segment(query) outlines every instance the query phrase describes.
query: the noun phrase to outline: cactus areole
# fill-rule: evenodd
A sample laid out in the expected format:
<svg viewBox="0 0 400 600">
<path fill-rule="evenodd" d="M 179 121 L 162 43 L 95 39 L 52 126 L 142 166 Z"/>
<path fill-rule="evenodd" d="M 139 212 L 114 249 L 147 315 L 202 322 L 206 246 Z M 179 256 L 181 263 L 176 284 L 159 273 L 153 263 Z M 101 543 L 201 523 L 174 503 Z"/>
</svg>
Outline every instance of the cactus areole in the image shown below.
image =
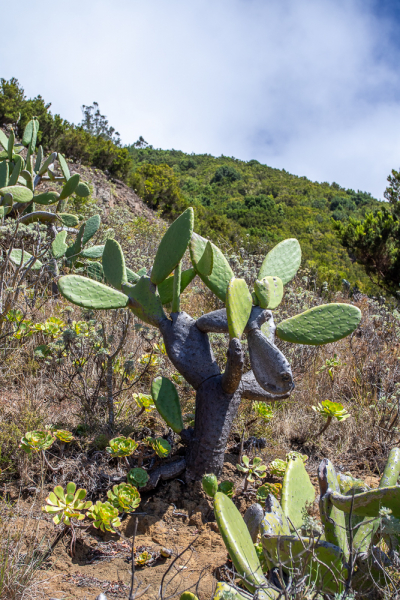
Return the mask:
<svg viewBox="0 0 400 600">
<path fill-rule="evenodd" d="M 275 327 L 270 307 L 276 308 L 280 295 L 264 294 L 260 303 L 259 281 L 269 277 L 286 283 L 295 276 L 301 261 L 300 245 L 296 239 L 286 240 L 277 245 L 267 256 L 260 271 L 253 295 L 244 280 L 237 280 L 227 260 L 218 247 L 193 232 L 194 220 L 193 208 L 188 208 L 169 228 L 160 244 L 150 276 L 133 274 L 126 267 L 122 251 L 115 241 L 112 253 L 104 252 L 102 257 L 104 272 L 118 273 L 117 290 L 97 281 L 75 275 L 61 277 L 58 284 L 61 294 L 77 305 L 95 309 L 128 308 L 142 321 L 159 329 L 163 337 L 167 355 L 177 370 L 196 391 L 195 426 L 177 432 L 177 424 L 181 423 L 177 398 L 168 385 L 154 384 L 155 403 L 162 407 L 161 415 L 180 436 L 186 447 L 186 474 L 188 479 L 199 480 L 207 473 L 219 474 L 222 469 L 225 451 L 232 425 L 242 398 L 260 401 L 271 402 L 289 397 L 294 385 L 291 369 L 288 361 L 275 344 L 275 335 L 286 341 L 305 344 L 323 344 L 345 337 L 357 327 L 361 314 L 357 307 L 346 304 L 329 304 L 285 320 Z M 226 306 L 195 319 L 180 310 L 180 295 L 194 276 L 183 279 L 182 259 L 188 248 L 195 273 Z M 230 336 L 225 371 L 221 371 L 215 360 L 208 333 L 226 333 Z M 241 341 L 242 334 L 246 334 L 252 370 L 244 373 L 244 353 Z M 172 297 L 163 288 L 170 279 L 176 280 L 171 287 Z M 172 303 L 173 311 L 168 315 L 163 308 L 167 301 Z"/>
</svg>

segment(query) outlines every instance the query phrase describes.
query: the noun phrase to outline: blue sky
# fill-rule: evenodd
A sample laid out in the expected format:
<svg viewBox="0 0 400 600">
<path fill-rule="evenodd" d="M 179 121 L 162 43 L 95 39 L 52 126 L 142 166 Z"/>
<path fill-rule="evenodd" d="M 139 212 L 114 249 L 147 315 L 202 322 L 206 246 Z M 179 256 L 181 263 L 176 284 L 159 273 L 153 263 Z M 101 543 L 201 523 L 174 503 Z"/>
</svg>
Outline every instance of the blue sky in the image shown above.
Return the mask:
<svg viewBox="0 0 400 600">
<path fill-rule="evenodd" d="M 389 171 L 400 166 L 400 44 L 399 39 L 400 1 L 378 0 L 185 0 L 117 0 L 52 2 L 48 0 L 18 0 L 18 16 L 11 2 L 2 7 L 3 23 L 8 21 L 14 25 L 2 28 L 3 59 L 0 77 L 17 77 L 30 98 L 40 93 L 58 114 L 77 124 L 81 119 L 80 105 L 97 101 L 111 123 L 121 134 L 124 143 L 132 143 L 141 135 L 156 147 L 180 149 L 189 152 L 234 156 L 246 160 L 253 159 L 319 181 L 336 181 L 342 186 L 369 191 L 377 197 L 382 197 Z"/>
</svg>

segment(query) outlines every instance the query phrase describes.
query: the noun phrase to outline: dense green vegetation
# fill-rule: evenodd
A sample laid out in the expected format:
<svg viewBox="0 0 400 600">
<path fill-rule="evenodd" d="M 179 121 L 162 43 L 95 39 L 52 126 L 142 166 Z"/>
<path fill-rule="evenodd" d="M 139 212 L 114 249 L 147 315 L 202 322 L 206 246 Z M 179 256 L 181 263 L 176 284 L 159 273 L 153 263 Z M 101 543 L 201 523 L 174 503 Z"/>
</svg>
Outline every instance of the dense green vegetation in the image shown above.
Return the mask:
<svg viewBox="0 0 400 600">
<path fill-rule="evenodd" d="M 83 107 L 83 119 L 80 125 L 72 124 L 49 111 L 51 106 L 40 95 L 29 100 L 18 81 L 14 77 L 8 81 L 0 79 L 0 126 L 14 125 L 19 138 L 28 121 L 35 115 L 40 121 L 39 142 L 46 149 L 57 150 L 74 160 L 103 170 L 133 187 L 149 206 L 170 220 L 190 205 L 195 206 L 197 231 L 219 243 L 232 247 L 236 251 L 242 247 L 251 253 L 260 254 L 284 238 L 295 237 L 299 239 L 303 252 L 303 266 L 319 286 L 327 281 L 331 289 L 340 289 L 343 278 L 366 292 L 377 291 L 370 279 L 392 291 L 398 284 L 392 285 L 393 276 L 398 270 L 392 247 L 397 237 L 397 218 L 390 205 L 383 206 L 368 193 L 343 188 L 336 183 L 319 183 L 259 163 L 256 159 L 246 162 L 231 157 L 187 154 L 181 151 L 154 149 L 141 138 L 129 147 L 121 147 L 119 136 L 100 112 L 97 104 Z M 374 257 L 379 248 L 381 258 L 378 267 L 390 265 L 389 284 L 386 276 L 376 276 L 377 264 Z M 389 248 L 386 237 L 393 242 Z"/>
<path fill-rule="evenodd" d="M 338 184 L 317 183 L 262 164 L 255 160 L 247 162 L 224 156 L 216 158 L 210 155 L 190 155 L 174 150 L 169 151 L 134 145 L 129 148 L 133 160 L 131 184 L 152 208 L 159 210 L 166 216 L 173 216 L 188 204 L 195 207 L 199 232 L 215 239 L 224 238 L 236 246 L 246 245 L 251 252 L 264 250 L 287 237 L 297 237 L 301 244 L 306 265 L 316 275 L 319 283 L 326 281 L 336 289 L 346 279 L 366 290 L 372 287 L 363 268 L 352 260 L 335 233 L 334 222 L 347 223 L 349 218 L 363 219 L 368 212 L 379 206 L 378 202 L 368 193 L 341 188 Z"/>
</svg>

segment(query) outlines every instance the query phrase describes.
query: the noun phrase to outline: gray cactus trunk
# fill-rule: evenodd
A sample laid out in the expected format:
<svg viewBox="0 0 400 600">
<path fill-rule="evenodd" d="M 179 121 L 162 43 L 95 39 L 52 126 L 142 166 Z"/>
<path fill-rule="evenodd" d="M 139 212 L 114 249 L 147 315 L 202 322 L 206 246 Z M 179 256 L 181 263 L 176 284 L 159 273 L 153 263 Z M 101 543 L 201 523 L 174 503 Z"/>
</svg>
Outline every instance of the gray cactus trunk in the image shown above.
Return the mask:
<svg viewBox="0 0 400 600">
<path fill-rule="evenodd" d="M 188 479 L 199 480 L 206 473 L 220 474 L 223 468 L 224 456 L 231 430 L 241 399 L 246 398 L 271 402 L 287 397 L 293 388 L 292 374 L 288 362 L 272 341 L 266 339 L 260 332 L 261 324 L 272 317 L 271 313 L 255 307 L 249 320 L 247 328 L 249 345 L 254 337 L 253 330 L 257 330 L 257 341 L 250 356 L 254 371 L 243 374 L 244 355 L 240 341 L 236 338 L 230 339 L 225 370 L 222 374 L 215 360 L 208 336 L 208 332 L 228 333 L 228 328 L 225 309 L 205 315 L 196 321 L 184 312 L 171 313 L 170 319 L 164 318 L 159 323 L 168 356 L 178 371 L 196 391 L 195 425 L 194 430 L 184 430 L 181 434 L 182 439 L 187 445 L 186 469 Z M 260 353 L 260 339 L 265 346 Z"/>
</svg>

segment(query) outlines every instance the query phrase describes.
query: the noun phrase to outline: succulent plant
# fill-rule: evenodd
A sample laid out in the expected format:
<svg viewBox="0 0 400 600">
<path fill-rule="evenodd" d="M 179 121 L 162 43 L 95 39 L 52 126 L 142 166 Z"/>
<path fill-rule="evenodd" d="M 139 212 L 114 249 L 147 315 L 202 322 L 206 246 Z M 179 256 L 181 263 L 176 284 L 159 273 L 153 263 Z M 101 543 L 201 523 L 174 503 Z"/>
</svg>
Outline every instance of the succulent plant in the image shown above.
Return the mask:
<svg viewBox="0 0 400 600">
<path fill-rule="evenodd" d="M 143 566 L 147 564 L 151 561 L 153 557 L 152 556 L 148 551 L 143 551 L 145 552 L 140 553 L 138 557 L 136 558 L 135 559 L 135 564 L 138 566 Z"/>
<path fill-rule="evenodd" d="M 128 472 L 127 479 L 128 483 L 136 487 L 144 487 L 147 483 L 149 479 L 149 475 L 145 469 L 138 467 L 132 469 Z"/>
<path fill-rule="evenodd" d="M 63 443 L 71 443 L 74 439 L 72 433 L 66 430 L 59 430 L 57 429 L 52 431 L 53 435 L 60 441 Z"/>
<path fill-rule="evenodd" d="M 171 447 L 168 441 L 160 437 L 158 438 L 153 438 L 149 437 L 144 440 L 144 442 L 151 447 L 159 458 L 166 458 L 169 454 L 171 450 Z"/>
<path fill-rule="evenodd" d="M 84 511 L 93 506 L 91 501 L 84 501 L 88 492 L 84 489 L 80 489 L 76 490 L 76 484 L 72 482 L 67 484 L 66 491 L 60 486 L 55 487 L 53 492 L 50 492 L 49 496 L 45 499 L 46 505 L 41 508 L 46 513 L 53 515 L 53 522 L 57 525 L 62 522 L 67 526 L 71 526 L 71 518 L 80 521 L 86 517 Z"/>
<path fill-rule="evenodd" d="M 281 322 L 275 327 L 271 310 L 277 307 L 283 296 L 283 286 L 295 276 L 301 261 L 300 245 L 296 239 L 284 240 L 267 254 L 259 272 L 251 295 L 244 280 L 236 278 L 225 256 L 217 246 L 194 232 L 194 210 L 188 207 L 169 227 L 160 243 L 150 275 L 130 272 L 126 266 L 122 250 L 116 241 L 107 241 L 102 257 L 102 266 L 108 285 L 77 275 L 68 275 L 60 278 L 58 284 L 60 291 L 67 299 L 80 306 L 93 309 L 128 308 L 141 321 L 160 330 L 167 355 L 177 371 L 196 391 L 196 417 L 193 430 L 184 428 L 177 394 L 171 382 L 162 378 L 153 382 L 152 395 L 160 413 L 172 429 L 183 436 L 187 448 L 187 476 L 199 480 L 207 472 L 220 473 L 231 427 L 241 398 L 264 402 L 287 398 L 293 389 L 293 379 L 289 363 L 275 344 L 275 335 L 283 340 L 295 343 L 318 345 L 338 340 L 354 331 L 362 317 L 359 309 L 352 305 L 336 303 L 319 306 Z M 197 274 L 205 284 L 226 306 L 194 320 L 180 309 L 180 295 Z M 225 370 L 222 374 L 214 358 L 208 337 L 209 333 L 230 333 Z M 240 340 L 243 333 L 247 335 L 251 371 L 244 373 L 244 352 Z M 182 260 L 188 248 L 193 268 L 182 272 Z M 163 308 L 171 304 L 172 311 L 169 318 Z"/>
<path fill-rule="evenodd" d="M 103 531 L 108 531 L 114 533 L 116 528 L 120 527 L 121 523 L 119 516 L 119 510 L 113 506 L 110 502 L 105 502 L 97 501 L 96 504 L 92 505 L 86 515 L 88 517 L 94 520 L 93 526 Z"/>
<path fill-rule="evenodd" d="M 242 461 L 243 465 L 237 464 L 236 467 L 239 471 L 245 474 L 245 483 L 244 490 L 246 490 L 248 482 L 253 483 L 256 479 L 254 478 L 264 478 L 267 466 L 262 464 L 262 459 L 258 457 L 254 457 L 253 461 L 251 464 L 249 457 L 243 454 Z"/>
<path fill-rule="evenodd" d="M 121 512 L 133 512 L 139 505 L 141 500 L 140 495 L 137 489 L 132 485 L 128 483 L 121 483 L 121 484 L 113 486 L 112 490 L 108 490 L 107 494 L 110 503 Z"/>
<path fill-rule="evenodd" d="M 155 409 L 155 406 L 153 402 L 152 396 L 140 393 L 136 394 L 133 394 L 133 397 L 138 407 L 142 409 L 146 412 L 150 412 Z"/>
<path fill-rule="evenodd" d="M 262 419 L 267 422 L 271 420 L 274 416 L 274 412 L 272 407 L 264 402 L 259 401 L 255 401 L 252 406 L 255 413 L 256 413 L 257 417 Z"/>
<path fill-rule="evenodd" d="M 134 440 L 123 436 L 119 436 L 110 440 L 110 447 L 106 447 L 106 451 L 113 457 L 127 457 L 132 455 L 138 447 L 138 443 Z"/>
<path fill-rule="evenodd" d="M 270 471 L 272 475 L 274 475 L 278 477 L 283 477 L 286 471 L 287 466 L 287 462 L 280 459 L 276 459 L 270 463 L 269 467 L 269 471 Z"/>
<path fill-rule="evenodd" d="M 269 494 L 271 494 L 279 499 L 281 495 L 282 484 L 278 483 L 273 483 L 267 482 L 258 488 L 257 487 L 256 495 L 256 499 L 260 504 L 264 504 Z"/>
<path fill-rule="evenodd" d="M 339 422 L 345 420 L 351 416 L 343 406 L 341 403 L 333 402 L 329 400 L 325 400 L 317 404 L 317 406 L 312 406 L 312 409 L 326 419 L 326 423 L 324 425 L 316 435 L 322 435 L 327 429 L 331 423 L 332 419 L 336 418 Z"/>
<path fill-rule="evenodd" d="M 55 440 L 54 436 L 48 431 L 32 431 L 26 433 L 21 439 L 21 443 L 19 447 L 26 453 L 30 456 L 34 452 L 44 451 L 51 447 Z"/>
<path fill-rule="evenodd" d="M 223 480 L 218 486 L 218 492 L 222 492 L 230 498 L 232 498 L 234 489 L 234 483 L 228 480 Z"/>
</svg>

